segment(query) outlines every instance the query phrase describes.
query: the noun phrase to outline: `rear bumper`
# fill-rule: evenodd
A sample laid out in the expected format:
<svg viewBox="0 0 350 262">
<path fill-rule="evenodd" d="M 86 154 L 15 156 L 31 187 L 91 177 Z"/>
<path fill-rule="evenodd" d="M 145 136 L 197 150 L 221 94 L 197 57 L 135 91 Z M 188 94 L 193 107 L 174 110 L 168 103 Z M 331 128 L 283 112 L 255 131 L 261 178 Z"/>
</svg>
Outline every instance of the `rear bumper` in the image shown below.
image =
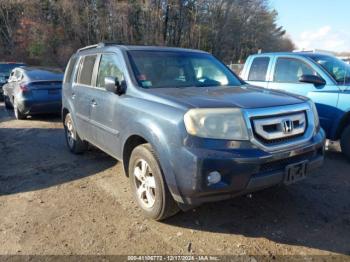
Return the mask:
<svg viewBox="0 0 350 262">
<path fill-rule="evenodd" d="M 222 200 L 234 197 L 235 196 L 252 192 L 283 183 L 288 165 L 295 164 L 303 161 L 307 161 L 306 168 L 307 173 L 321 166 L 324 160 L 324 147 L 325 135 L 323 130 L 319 130 L 321 131 L 306 144 L 287 150 L 272 153 L 264 151 L 254 146 L 239 149 L 229 150 L 187 149 L 186 156 L 178 156 L 180 163 L 175 166 L 183 166 L 175 171 L 178 191 L 182 195 L 174 198 L 181 203 L 188 205 L 198 205 L 207 202 Z M 208 185 L 207 178 L 208 174 L 214 171 L 220 172 L 222 178 L 219 183 L 212 185 Z"/>
<path fill-rule="evenodd" d="M 25 114 L 33 114 L 60 113 L 61 111 L 62 104 L 61 100 L 46 101 L 28 100 L 24 99 L 18 101 L 18 107 L 21 112 Z"/>
</svg>

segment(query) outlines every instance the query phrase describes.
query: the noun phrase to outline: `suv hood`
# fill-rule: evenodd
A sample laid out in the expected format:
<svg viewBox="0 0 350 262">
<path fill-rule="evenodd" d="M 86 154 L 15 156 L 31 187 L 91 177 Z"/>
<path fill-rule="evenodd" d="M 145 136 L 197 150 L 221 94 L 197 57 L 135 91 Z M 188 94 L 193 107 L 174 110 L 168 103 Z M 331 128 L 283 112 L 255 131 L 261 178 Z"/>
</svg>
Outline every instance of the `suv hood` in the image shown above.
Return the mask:
<svg viewBox="0 0 350 262">
<path fill-rule="evenodd" d="M 244 86 L 230 87 L 207 87 L 171 88 L 167 88 L 149 89 L 147 92 L 153 95 L 166 100 L 161 102 L 165 103 L 169 101 L 169 104 L 177 103 L 188 107 L 203 108 L 212 108 L 216 107 L 220 108 L 227 107 L 250 108 L 261 108 L 296 104 L 301 103 L 307 100 L 307 98 L 288 93 L 266 89 L 248 85 L 242 85 Z"/>
</svg>

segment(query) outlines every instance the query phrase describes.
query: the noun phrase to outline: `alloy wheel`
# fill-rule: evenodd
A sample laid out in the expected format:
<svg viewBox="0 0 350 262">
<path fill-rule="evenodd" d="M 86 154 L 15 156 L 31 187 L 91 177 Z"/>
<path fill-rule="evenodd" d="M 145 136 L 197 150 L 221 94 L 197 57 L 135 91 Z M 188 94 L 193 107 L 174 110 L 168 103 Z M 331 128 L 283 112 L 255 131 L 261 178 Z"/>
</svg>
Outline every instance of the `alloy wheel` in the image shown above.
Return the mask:
<svg viewBox="0 0 350 262">
<path fill-rule="evenodd" d="M 136 186 L 136 194 L 142 206 L 147 209 L 151 208 L 154 206 L 156 198 L 156 183 L 155 178 L 152 173 L 152 171 L 149 165 L 144 159 L 141 159 L 137 161 L 134 167 L 133 177 L 134 175 L 134 182 Z"/>
</svg>

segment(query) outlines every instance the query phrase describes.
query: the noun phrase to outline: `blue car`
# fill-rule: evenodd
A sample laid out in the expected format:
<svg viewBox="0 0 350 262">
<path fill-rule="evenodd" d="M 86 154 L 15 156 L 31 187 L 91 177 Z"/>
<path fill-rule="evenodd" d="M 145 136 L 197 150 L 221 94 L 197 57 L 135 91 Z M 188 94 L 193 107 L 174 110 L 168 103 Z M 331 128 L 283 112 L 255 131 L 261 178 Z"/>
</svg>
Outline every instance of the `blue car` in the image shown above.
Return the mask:
<svg viewBox="0 0 350 262">
<path fill-rule="evenodd" d="M 335 57 L 328 54 L 308 52 L 288 52 L 286 53 L 270 53 L 253 55 L 248 58 L 241 73 L 242 79 L 253 85 L 276 90 L 281 90 L 307 97 L 313 100 L 317 108 L 322 128 L 325 130 L 327 138 L 333 140 L 340 140 L 342 151 L 350 161 L 350 65 Z"/>
<path fill-rule="evenodd" d="M 111 44 L 100 44 L 81 49 L 73 55 L 66 69 L 62 94 L 62 115 L 67 144 L 70 151 L 77 154 L 84 152 L 90 143 L 117 159 L 122 161 L 125 173 L 129 177 L 132 190 L 137 203 L 147 217 L 160 220 L 175 214 L 180 208 L 184 210 L 205 202 L 221 200 L 280 184 L 289 184 L 305 178 L 308 172 L 322 165 L 324 156 L 324 133 L 319 124 L 316 110 L 312 101 L 306 98 L 251 86 L 242 81 L 222 63 L 208 53 L 196 50 L 140 46 L 126 46 Z"/>
<path fill-rule="evenodd" d="M 28 115 L 55 113 L 60 113 L 61 109 L 61 97 L 63 74 L 61 71 L 47 68 L 33 67 L 24 66 L 13 69 L 7 83 L 3 88 L 5 105 L 6 108 L 13 108 L 17 119 L 26 119 Z"/>
</svg>

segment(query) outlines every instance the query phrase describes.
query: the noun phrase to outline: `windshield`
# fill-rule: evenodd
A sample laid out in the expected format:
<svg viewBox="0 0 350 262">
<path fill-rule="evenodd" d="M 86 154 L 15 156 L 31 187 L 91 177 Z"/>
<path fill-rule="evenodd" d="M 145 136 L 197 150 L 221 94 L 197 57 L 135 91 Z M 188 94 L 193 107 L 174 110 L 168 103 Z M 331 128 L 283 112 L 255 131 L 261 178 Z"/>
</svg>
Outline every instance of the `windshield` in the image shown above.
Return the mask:
<svg viewBox="0 0 350 262">
<path fill-rule="evenodd" d="M 335 79 L 338 84 L 349 84 L 350 82 L 350 65 L 339 59 L 335 57 L 324 55 L 319 55 L 315 56 L 311 56 L 309 57 L 315 61 L 315 62 L 319 64 Z"/>
<path fill-rule="evenodd" d="M 194 87 L 231 86 L 242 85 L 241 81 L 227 68 L 220 62 L 212 56 L 204 53 L 171 51 L 129 51 L 128 53 L 136 79 L 143 88 L 175 88 Z"/>
</svg>

